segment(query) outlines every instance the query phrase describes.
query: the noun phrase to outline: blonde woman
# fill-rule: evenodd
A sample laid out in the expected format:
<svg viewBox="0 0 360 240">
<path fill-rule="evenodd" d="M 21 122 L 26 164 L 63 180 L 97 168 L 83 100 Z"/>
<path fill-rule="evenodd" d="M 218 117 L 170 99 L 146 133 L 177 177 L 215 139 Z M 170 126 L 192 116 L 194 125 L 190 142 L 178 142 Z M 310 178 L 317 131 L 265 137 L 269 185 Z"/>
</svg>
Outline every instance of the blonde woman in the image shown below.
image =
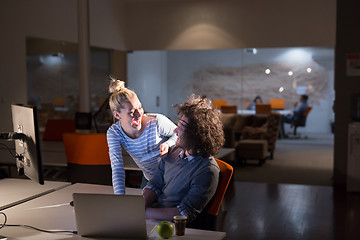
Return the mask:
<svg viewBox="0 0 360 240">
<path fill-rule="evenodd" d="M 144 176 L 148 180 L 152 178 L 161 156 L 167 154 L 169 148 L 175 144 L 177 137 L 174 131 L 176 125 L 169 119 L 163 115 L 159 114 L 145 114 L 141 104 L 135 92 L 125 87 L 124 82 L 113 78 L 108 88 L 111 95 L 109 99 L 109 105 L 113 115 L 118 121 L 111 126 L 107 132 L 107 139 L 112 170 L 112 181 L 115 194 L 125 194 L 125 173 L 122 155 L 122 148 L 123 146 L 142 171 Z"/>
</svg>

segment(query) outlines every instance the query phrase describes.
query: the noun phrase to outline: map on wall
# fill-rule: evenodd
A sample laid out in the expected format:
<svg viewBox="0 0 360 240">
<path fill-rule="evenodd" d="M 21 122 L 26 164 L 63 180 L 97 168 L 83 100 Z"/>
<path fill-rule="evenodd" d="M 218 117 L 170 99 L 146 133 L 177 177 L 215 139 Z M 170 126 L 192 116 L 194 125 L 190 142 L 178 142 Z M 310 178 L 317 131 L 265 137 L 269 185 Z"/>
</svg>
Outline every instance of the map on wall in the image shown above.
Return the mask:
<svg viewBox="0 0 360 240">
<path fill-rule="evenodd" d="M 300 93 L 309 95 L 309 99 L 313 104 L 323 98 L 324 94 L 328 89 L 327 73 L 324 68 L 314 61 L 300 62 L 295 61 L 293 62 L 275 62 L 255 64 L 238 67 L 220 67 L 212 65 L 205 66 L 194 72 L 191 81 L 194 92 L 200 95 L 204 95 L 211 99 L 226 99 L 229 104 L 237 104 L 239 109 L 245 108 L 245 103 L 253 100 L 257 96 L 261 96 L 264 102 L 269 102 L 270 99 L 275 98 L 285 99 L 285 108 L 292 108 L 293 104 L 298 101 Z M 264 72 L 268 70 L 268 75 Z"/>
</svg>

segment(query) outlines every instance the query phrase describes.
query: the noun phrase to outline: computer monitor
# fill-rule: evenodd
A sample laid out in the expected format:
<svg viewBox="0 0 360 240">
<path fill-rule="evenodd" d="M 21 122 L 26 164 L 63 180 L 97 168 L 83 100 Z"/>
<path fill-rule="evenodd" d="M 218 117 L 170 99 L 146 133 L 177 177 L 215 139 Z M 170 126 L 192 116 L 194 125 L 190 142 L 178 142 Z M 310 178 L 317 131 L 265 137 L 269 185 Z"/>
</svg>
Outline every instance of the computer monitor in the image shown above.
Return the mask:
<svg viewBox="0 0 360 240">
<path fill-rule="evenodd" d="M 42 165 L 39 136 L 38 124 L 36 107 L 23 105 L 19 104 L 11 104 L 12 113 L 12 117 L 13 127 L 14 132 L 5 133 L 1 133 L 0 138 L 2 139 L 13 140 L 15 143 L 16 159 L 16 163 L 18 170 L 19 175 L 24 175 L 40 184 L 44 184 L 44 181 L 42 169 Z"/>
</svg>

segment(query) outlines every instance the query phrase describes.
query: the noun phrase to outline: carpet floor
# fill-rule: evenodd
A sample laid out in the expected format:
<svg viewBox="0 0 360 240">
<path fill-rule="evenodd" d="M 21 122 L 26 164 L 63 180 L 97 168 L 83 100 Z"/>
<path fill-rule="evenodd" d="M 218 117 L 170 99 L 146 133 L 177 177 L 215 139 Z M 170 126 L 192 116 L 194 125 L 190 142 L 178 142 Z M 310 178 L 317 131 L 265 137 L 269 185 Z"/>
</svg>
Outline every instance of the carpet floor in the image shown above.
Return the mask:
<svg viewBox="0 0 360 240">
<path fill-rule="evenodd" d="M 239 181 L 278 183 L 284 183 L 310 185 L 331 186 L 332 184 L 333 168 L 333 146 L 334 138 L 332 134 L 308 134 L 307 139 L 278 139 L 273 160 L 267 160 L 265 164 L 259 167 L 258 165 L 258 161 L 252 160 L 248 160 L 245 167 L 236 166 L 234 173 L 234 180 Z"/>
</svg>

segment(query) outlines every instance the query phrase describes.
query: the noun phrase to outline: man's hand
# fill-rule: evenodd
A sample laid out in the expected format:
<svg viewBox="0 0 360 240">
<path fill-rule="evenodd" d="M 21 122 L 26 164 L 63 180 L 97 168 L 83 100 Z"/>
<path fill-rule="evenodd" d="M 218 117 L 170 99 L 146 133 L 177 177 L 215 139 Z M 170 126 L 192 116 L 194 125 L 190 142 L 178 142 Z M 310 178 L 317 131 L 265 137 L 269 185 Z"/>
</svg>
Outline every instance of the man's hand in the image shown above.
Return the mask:
<svg viewBox="0 0 360 240">
<path fill-rule="evenodd" d="M 162 143 L 160 146 L 160 156 L 167 154 L 169 149 L 169 145 L 166 143 Z"/>
<path fill-rule="evenodd" d="M 151 207 L 153 203 L 157 200 L 157 196 L 155 192 L 153 190 L 149 189 L 144 189 L 143 192 L 143 194 L 145 202 L 145 206 L 146 208 Z"/>
</svg>

